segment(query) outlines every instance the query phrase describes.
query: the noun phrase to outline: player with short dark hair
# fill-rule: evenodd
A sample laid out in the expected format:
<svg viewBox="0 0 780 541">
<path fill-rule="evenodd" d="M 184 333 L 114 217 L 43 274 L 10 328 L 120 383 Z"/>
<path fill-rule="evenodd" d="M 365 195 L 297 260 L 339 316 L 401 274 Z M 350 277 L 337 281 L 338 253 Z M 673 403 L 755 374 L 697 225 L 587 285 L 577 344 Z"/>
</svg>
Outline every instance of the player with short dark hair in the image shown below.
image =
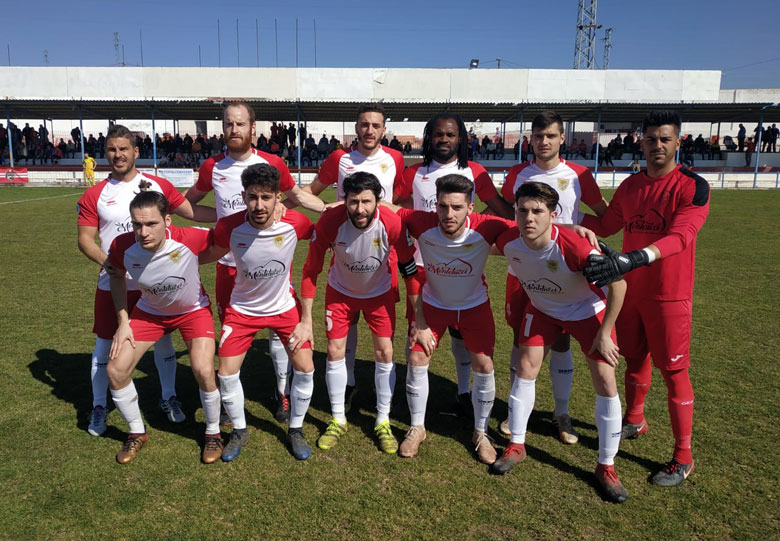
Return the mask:
<svg viewBox="0 0 780 541">
<path fill-rule="evenodd" d="M 399 447 L 389 425 L 390 406 L 395 382 L 395 366 L 393 362 L 393 339 L 395 327 L 395 294 L 392 288 L 391 253 L 394 249 L 398 255 L 398 267 L 403 277 L 408 278 L 417 272 L 413 245 L 400 218 L 386 207 L 378 206 L 382 190 L 380 182 L 373 174 L 362 171 L 346 177 L 343 182 L 346 203 L 326 211 L 317 223 L 304 268 L 301 289 L 303 311 L 302 320 L 311 328 L 317 277 L 322 270 L 326 252 L 331 248 L 334 254 L 328 271 L 325 304 L 326 335 L 328 339 L 326 380 L 331 406 L 332 418 L 317 444 L 322 450 L 330 450 L 347 430 L 345 399 L 348 376 L 345 358 L 348 329 L 362 311 L 372 333 L 375 362 L 375 378 L 377 416 L 374 429 L 381 450 L 393 455 Z"/>
<path fill-rule="evenodd" d="M 200 395 L 206 421 L 205 440 L 202 456 L 203 463 L 213 463 L 221 457 L 222 445 L 219 429 L 219 413 L 220 395 L 216 385 L 213 366 L 214 348 L 214 330 L 209 298 L 202 289 L 198 266 L 198 254 L 209 247 L 211 232 L 205 228 L 182 228 L 171 225 L 168 200 L 160 192 L 142 191 L 129 204 L 133 232 L 125 233 L 113 239 L 107 261 L 111 268 L 110 287 L 118 322 L 111 346 L 107 369 L 113 402 L 128 425 L 130 434 L 116 457 L 119 463 L 131 462 L 148 439 L 139 407 L 139 400 L 132 378 L 132 372 L 142 356 L 162 336 L 179 330 L 190 354 L 192 369 L 200 389 Z M 136 281 L 142 295 L 132 310 L 128 313 L 125 272 Z"/>
<path fill-rule="evenodd" d="M 224 316 L 219 344 L 219 383 L 224 406 L 234 426 L 231 437 L 222 454 L 222 461 L 233 461 L 249 441 L 244 409 L 244 395 L 240 377 L 240 370 L 256 332 L 267 328 L 279 336 L 292 365 L 294 375 L 290 392 L 290 412 L 288 436 L 293 456 L 300 460 L 308 459 L 311 451 L 302 432 L 303 421 L 312 395 L 314 366 L 312 361 L 311 334 L 300 323 L 301 307 L 291 283 L 291 268 L 298 240 L 311 238 L 314 226 L 306 216 L 298 211 L 285 209 L 281 204 L 280 171 L 267 163 L 256 163 L 246 167 L 241 174 L 242 196 L 247 209 L 219 219 L 214 231 L 214 245 L 200 257 L 202 264 L 217 260 L 230 251 L 236 266 L 236 280 Z M 279 218 L 276 209 L 284 210 Z"/>
<path fill-rule="evenodd" d="M 675 163 L 675 155 L 680 146 L 680 118 L 675 112 L 654 110 L 643 121 L 642 147 L 647 164 L 646 170 L 628 177 L 617 189 L 603 217 L 586 216 L 582 223 L 601 236 L 609 236 L 623 229 L 623 253 L 613 252 L 604 244 L 605 256 L 593 256 L 585 275 L 600 285 L 625 274 L 628 287 L 625 303 L 616 324 L 619 348 L 627 363 L 625 378 L 626 412 L 623 420 L 622 439 L 631 439 L 646 433 L 649 427 L 644 415 L 645 398 L 650 388 L 652 362 L 661 372 L 667 387 L 669 412 L 675 443 L 672 460 L 652 476 L 652 483 L 662 486 L 676 486 L 681 484 L 694 469 L 691 445 L 694 396 L 689 374 L 690 344 L 696 237 L 707 218 L 711 191 L 706 180 Z"/>
<path fill-rule="evenodd" d="M 402 183 L 396 186 L 396 198 L 402 206 L 408 206 L 404 201 L 409 201 L 412 208 L 426 211 L 434 210 L 437 202 L 436 191 L 436 180 L 444 176 L 455 173 L 463 176 L 468 179 L 480 200 L 486 204 L 489 212 L 508 219 L 513 217 L 512 206 L 500 197 L 487 171 L 479 164 L 468 159 L 468 132 L 464 123 L 458 114 L 443 112 L 435 115 L 426 123 L 423 134 L 422 153 L 423 163 L 412 165 L 404 171 Z M 460 334 L 455 328 L 450 328 L 451 346 L 457 374 L 457 402 L 459 413 L 468 418 L 473 418 L 470 389 L 471 367 L 471 359 Z M 406 314 L 410 327 L 414 320 L 414 307 L 408 303 Z M 422 259 L 418 251 L 414 257 L 418 266 L 422 266 Z M 424 280 L 425 274 L 421 272 L 417 280 Z"/>
<path fill-rule="evenodd" d="M 599 438 L 599 457 L 595 475 L 608 497 L 615 502 L 625 502 L 627 494 L 614 470 L 614 459 L 619 447 L 621 408 L 614 371 L 619 359 L 613 328 L 624 298 L 626 285 L 622 280 L 609 284 L 606 292 L 589 284 L 582 274 L 590 254 L 597 253 L 587 240 L 566 228 L 554 225 L 558 210 L 559 195 L 554 188 L 545 183 L 532 181 L 522 184 L 516 192 L 516 207 L 517 227 L 502 234 L 496 242 L 497 250 L 507 258 L 530 300 L 524 311 L 520 336 L 515 346 L 521 348 L 518 369 L 509 398 L 509 425 L 512 439 L 501 457 L 492 466 L 496 473 L 505 474 L 526 457 L 525 440 L 527 424 L 535 402 L 535 382 L 547 351 L 561 331 L 565 330 L 577 339 L 587 359 L 596 393 L 595 415 Z"/>
<path fill-rule="evenodd" d="M 109 286 L 109 277 L 102 269 L 107 259 L 107 250 L 118 235 L 132 230 L 129 209 L 130 202 L 141 191 L 148 190 L 163 193 L 169 202 L 171 212 L 188 219 L 204 221 L 202 216 L 196 216 L 189 202 L 165 179 L 137 171 L 136 164 L 138 153 L 135 138 L 126 127 L 115 123 L 109 130 L 106 140 L 106 154 L 111 170 L 108 178 L 85 191 L 77 205 L 78 221 L 78 248 L 87 258 L 101 266 L 95 297 L 93 333 L 97 336 L 91 362 L 91 377 L 93 402 L 88 431 L 91 435 L 100 436 L 106 431 L 108 380 L 106 369 L 111 341 L 116 329 L 116 319 Z M 175 391 L 176 355 L 170 335 L 165 335 L 155 344 L 154 357 L 161 384 L 160 407 L 170 421 L 178 423 L 186 420 Z M 127 279 L 127 309 L 132 310 L 141 294 L 136 283 L 131 279 Z M 94 242 L 97 235 L 100 243 Z"/>
<path fill-rule="evenodd" d="M 559 211 L 555 221 L 560 224 L 578 224 L 581 219 L 579 211 L 580 202 L 584 203 L 598 215 L 602 215 L 607 207 L 593 176 L 588 168 L 563 159 L 560 154 L 560 149 L 565 140 L 563 119 L 556 111 L 547 110 L 535 116 L 532 122 L 531 144 L 534 150 L 534 161 L 512 166 L 501 192 L 506 201 L 513 204 L 516 191 L 524 182 L 545 182 L 559 193 Z M 574 369 L 569 335 L 563 331 L 550 349 L 549 371 L 555 403 L 553 417 L 558 429 L 559 439 L 565 444 L 577 444 L 578 437 L 569 414 L 569 405 Z M 505 315 L 507 322 L 513 330 L 515 343 L 517 343 L 522 325 L 521 318 L 528 303 L 528 297 L 521 286 L 510 265 L 507 277 Z M 510 364 L 510 385 L 514 378 L 519 357 L 519 347 L 513 347 Z M 501 431 L 507 435 L 508 427 L 504 421 L 500 426 Z"/>
</svg>

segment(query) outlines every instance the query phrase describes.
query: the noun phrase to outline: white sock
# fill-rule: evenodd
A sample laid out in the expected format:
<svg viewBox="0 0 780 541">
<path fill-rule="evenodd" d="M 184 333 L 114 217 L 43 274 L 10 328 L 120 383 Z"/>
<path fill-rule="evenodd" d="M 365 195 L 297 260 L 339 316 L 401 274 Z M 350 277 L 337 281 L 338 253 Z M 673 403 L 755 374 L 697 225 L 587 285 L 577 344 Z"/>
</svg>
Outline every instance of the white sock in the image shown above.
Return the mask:
<svg viewBox="0 0 780 541">
<path fill-rule="evenodd" d="M 328 360 L 326 363 L 326 371 L 325 378 L 331 405 L 331 414 L 340 424 L 346 424 L 345 409 L 345 396 L 348 376 L 345 358 L 333 361 Z"/>
<path fill-rule="evenodd" d="M 160 338 L 154 345 L 154 358 L 160 381 L 162 398 L 167 400 L 176 395 L 175 386 L 177 363 L 176 352 L 173 345 L 172 334 L 169 333 Z"/>
<path fill-rule="evenodd" d="M 377 403 L 376 404 L 377 414 L 376 423 L 377 425 L 385 421 L 389 421 L 389 416 L 394 385 L 395 373 L 395 363 L 384 363 L 375 361 L 375 383 Z"/>
<path fill-rule="evenodd" d="M 495 398 L 495 383 L 494 370 L 487 374 L 475 372 L 472 396 L 472 403 L 474 411 L 474 424 L 475 430 L 482 432 L 486 432 L 489 419 Z"/>
<path fill-rule="evenodd" d="M 111 393 L 114 403 L 122 416 L 129 425 L 129 432 L 135 434 L 146 433 L 145 428 L 138 403 L 138 395 L 133 382 L 131 380 L 130 384 L 123 388 L 118 390 L 111 389 Z"/>
<path fill-rule="evenodd" d="M 95 347 L 92 354 L 90 375 L 92 388 L 93 400 L 93 408 L 99 406 L 106 408 L 109 383 L 106 369 L 112 340 L 108 339 L 97 338 Z"/>
<path fill-rule="evenodd" d="M 355 323 L 349 327 L 346 343 L 345 355 L 347 375 L 347 385 L 354 387 L 356 385 L 355 374 L 356 353 L 358 336 L 358 325 Z"/>
<path fill-rule="evenodd" d="M 516 346 L 513 346 L 510 357 L 510 390 L 514 383 L 519 365 L 520 355 L 520 348 Z"/>
<path fill-rule="evenodd" d="M 463 394 L 469 392 L 471 373 L 471 361 L 469 353 L 465 346 L 463 339 L 451 336 L 451 349 L 456 367 L 457 378 L 458 394 Z"/>
<path fill-rule="evenodd" d="M 599 452 L 598 463 L 605 465 L 614 465 L 614 458 L 618 451 L 620 440 L 622 419 L 621 404 L 618 394 L 613 397 L 596 396 L 595 411 L 595 418 L 599 440 Z"/>
<path fill-rule="evenodd" d="M 221 400 L 220 393 L 218 389 L 209 392 L 199 389 L 200 398 L 204 413 L 206 426 L 205 430 L 205 434 L 219 434 L 220 408 Z"/>
<path fill-rule="evenodd" d="M 308 373 L 306 373 L 295 370 L 293 380 L 291 391 L 291 407 L 289 428 L 302 428 L 304 418 L 309 406 L 313 392 L 314 384 L 314 370 Z"/>
<path fill-rule="evenodd" d="M 269 329 L 269 354 L 273 364 L 276 377 L 277 391 L 278 395 L 289 395 L 290 391 L 290 376 L 292 372 L 292 366 L 281 340 L 276 333 Z"/>
<path fill-rule="evenodd" d="M 244 405 L 244 394 L 242 385 L 240 379 L 240 371 L 233 375 L 226 376 L 218 375 L 219 386 L 221 393 L 222 403 L 230 418 L 232 423 L 233 429 L 246 429 L 246 423 Z"/>
<path fill-rule="evenodd" d="M 573 362 L 571 350 L 563 352 L 558 352 L 551 349 L 550 354 L 549 368 L 555 405 L 554 416 L 568 414 L 568 405 L 572 387 L 573 375 Z"/>
<path fill-rule="evenodd" d="M 524 444 L 528 421 L 533 410 L 535 399 L 535 386 L 536 380 L 527 380 L 519 377 L 515 379 L 509 399 L 509 424 L 511 432 L 511 443 Z"/>
<path fill-rule="evenodd" d="M 423 366 L 407 366 L 407 373 L 406 390 L 411 419 L 411 425 L 416 426 L 424 425 L 425 416 L 429 391 L 428 372 L 429 365 Z"/>
</svg>

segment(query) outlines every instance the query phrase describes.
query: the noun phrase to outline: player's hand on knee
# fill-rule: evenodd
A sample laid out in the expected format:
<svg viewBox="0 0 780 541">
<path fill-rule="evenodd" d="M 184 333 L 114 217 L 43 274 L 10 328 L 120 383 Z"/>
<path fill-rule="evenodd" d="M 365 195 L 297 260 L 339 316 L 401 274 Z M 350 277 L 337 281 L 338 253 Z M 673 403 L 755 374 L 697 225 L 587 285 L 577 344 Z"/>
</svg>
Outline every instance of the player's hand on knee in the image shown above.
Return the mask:
<svg viewBox="0 0 780 541">
<path fill-rule="evenodd" d="M 436 339 L 429 327 L 419 328 L 421 327 L 415 327 L 412 337 L 412 345 L 416 342 L 420 344 L 426 356 L 431 357 L 436 347 Z"/>
<path fill-rule="evenodd" d="M 288 348 L 292 354 L 296 354 L 307 341 L 310 343 L 310 347 L 314 348 L 314 342 L 313 333 L 311 325 L 301 321 L 295 328 L 288 338 Z"/>
<path fill-rule="evenodd" d="M 132 330 L 128 324 L 124 324 L 119 326 L 113 338 L 109 356 L 109 359 L 113 359 L 117 358 L 125 341 L 129 341 L 132 348 L 135 350 L 136 346 Z"/>
<path fill-rule="evenodd" d="M 595 338 L 588 354 L 588 356 L 598 351 L 602 356 L 608 365 L 615 367 L 619 364 L 619 348 L 612 340 L 610 335 L 599 332 Z"/>
</svg>

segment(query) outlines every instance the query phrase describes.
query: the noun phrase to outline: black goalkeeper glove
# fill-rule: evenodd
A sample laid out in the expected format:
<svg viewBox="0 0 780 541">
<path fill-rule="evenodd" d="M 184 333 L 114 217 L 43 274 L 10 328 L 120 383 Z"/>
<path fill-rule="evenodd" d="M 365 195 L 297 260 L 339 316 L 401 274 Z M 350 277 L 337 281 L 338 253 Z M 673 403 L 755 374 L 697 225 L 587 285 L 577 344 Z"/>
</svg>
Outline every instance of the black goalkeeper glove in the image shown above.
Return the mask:
<svg viewBox="0 0 780 541">
<path fill-rule="evenodd" d="M 589 282 L 595 282 L 596 287 L 601 287 L 621 279 L 624 274 L 640 266 L 646 265 L 650 263 L 647 253 L 643 250 L 634 250 L 624 254 L 613 250 L 609 246 L 600 240 L 599 245 L 604 255 L 590 255 L 588 258 L 589 265 L 583 270 L 583 274 Z"/>
</svg>

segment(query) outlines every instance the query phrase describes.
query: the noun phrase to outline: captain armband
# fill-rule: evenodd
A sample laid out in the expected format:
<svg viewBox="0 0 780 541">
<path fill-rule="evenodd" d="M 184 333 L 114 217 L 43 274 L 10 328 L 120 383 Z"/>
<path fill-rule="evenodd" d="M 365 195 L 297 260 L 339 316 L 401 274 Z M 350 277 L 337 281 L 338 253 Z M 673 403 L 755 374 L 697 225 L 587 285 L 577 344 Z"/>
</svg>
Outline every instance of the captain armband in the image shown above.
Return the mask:
<svg viewBox="0 0 780 541">
<path fill-rule="evenodd" d="M 414 259 L 412 259 L 405 263 L 398 262 L 399 271 L 402 277 L 408 278 L 414 275 L 418 272 L 416 263 Z"/>
</svg>

